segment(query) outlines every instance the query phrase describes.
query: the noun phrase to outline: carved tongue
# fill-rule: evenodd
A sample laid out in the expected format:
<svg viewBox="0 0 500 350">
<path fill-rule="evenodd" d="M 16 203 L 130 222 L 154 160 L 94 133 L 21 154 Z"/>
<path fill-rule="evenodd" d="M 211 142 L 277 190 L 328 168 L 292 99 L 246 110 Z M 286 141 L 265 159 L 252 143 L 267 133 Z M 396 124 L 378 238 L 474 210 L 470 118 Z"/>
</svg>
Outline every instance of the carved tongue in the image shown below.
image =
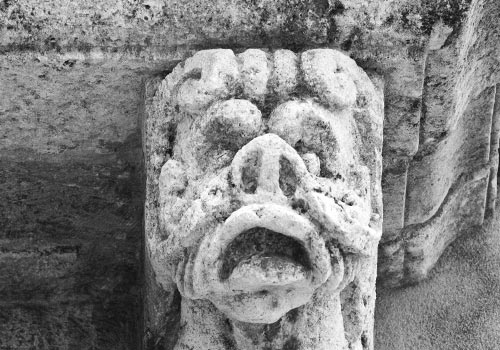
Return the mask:
<svg viewBox="0 0 500 350">
<path fill-rule="evenodd" d="M 285 256 L 277 256 L 255 255 L 240 262 L 234 269 L 228 281 L 233 289 L 250 291 L 255 290 L 260 290 L 264 287 L 281 286 L 295 284 L 306 279 L 306 268 L 296 262 Z"/>
</svg>

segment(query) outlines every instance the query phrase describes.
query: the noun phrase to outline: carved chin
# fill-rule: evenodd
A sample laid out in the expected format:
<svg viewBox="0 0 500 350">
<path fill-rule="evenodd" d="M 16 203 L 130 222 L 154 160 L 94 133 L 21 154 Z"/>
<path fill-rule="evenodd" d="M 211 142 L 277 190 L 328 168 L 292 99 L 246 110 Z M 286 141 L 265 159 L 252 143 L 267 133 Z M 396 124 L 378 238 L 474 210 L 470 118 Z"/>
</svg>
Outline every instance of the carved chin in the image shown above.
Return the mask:
<svg viewBox="0 0 500 350">
<path fill-rule="evenodd" d="M 314 227 L 308 220 L 290 209 L 276 204 L 254 204 L 243 207 L 232 214 L 215 232 L 205 237 L 199 248 L 198 252 L 186 274 L 192 276 L 192 288 L 185 288 L 191 290 L 194 298 L 210 300 L 229 317 L 243 322 L 256 323 L 271 323 L 276 321 L 287 312 L 308 302 L 316 289 L 328 279 L 332 272 L 330 256 L 323 240 L 319 236 Z"/>
</svg>

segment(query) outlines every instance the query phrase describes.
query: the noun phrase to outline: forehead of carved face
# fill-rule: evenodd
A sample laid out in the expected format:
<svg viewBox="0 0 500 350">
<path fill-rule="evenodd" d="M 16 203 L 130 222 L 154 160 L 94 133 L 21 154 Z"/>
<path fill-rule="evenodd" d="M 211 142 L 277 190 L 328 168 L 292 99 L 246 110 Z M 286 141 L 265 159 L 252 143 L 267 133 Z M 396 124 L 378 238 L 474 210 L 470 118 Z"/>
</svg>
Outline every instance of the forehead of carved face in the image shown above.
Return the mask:
<svg viewBox="0 0 500 350">
<path fill-rule="evenodd" d="M 261 323 L 274 322 L 286 312 L 307 302 L 318 288 L 328 282 L 333 290 L 340 285 L 344 276 L 343 254 L 372 255 L 380 234 L 374 215 L 371 197 L 374 187 L 371 174 L 378 163 L 376 156 L 380 146 L 369 133 L 377 129 L 379 121 L 370 119 L 374 92 L 358 83 L 366 80 L 352 60 L 333 50 L 312 50 L 299 55 L 283 49 L 272 54 L 257 50 L 248 50 L 236 57 L 231 50 L 210 50 L 200 52 L 177 67 L 163 82 L 162 91 L 170 124 L 168 137 L 172 156 L 162 167 L 159 180 L 161 225 L 164 236 L 162 253 L 164 264 L 184 297 L 210 300 L 227 315 L 240 321 Z"/>
</svg>

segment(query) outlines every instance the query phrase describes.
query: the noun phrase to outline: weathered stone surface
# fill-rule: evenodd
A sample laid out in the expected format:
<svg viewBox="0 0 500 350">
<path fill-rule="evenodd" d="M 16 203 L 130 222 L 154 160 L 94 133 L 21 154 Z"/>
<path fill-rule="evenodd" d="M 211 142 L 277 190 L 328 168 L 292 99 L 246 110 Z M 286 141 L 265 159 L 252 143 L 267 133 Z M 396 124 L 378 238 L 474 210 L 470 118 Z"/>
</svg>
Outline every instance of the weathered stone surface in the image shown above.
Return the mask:
<svg viewBox="0 0 500 350">
<path fill-rule="evenodd" d="M 481 225 L 483 221 L 486 203 L 485 200 L 485 188 L 487 188 L 489 170 L 476 173 L 472 180 L 466 181 L 464 185 L 458 184 L 458 189 L 454 190 L 445 200 L 440 211 L 430 220 L 423 225 L 416 227 L 409 226 L 406 239 L 405 268 L 407 274 L 406 278 L 412 281 L 418 281 L 425 277 L 427 273 L 434 265 L 448 244 L 456 238 L 457 233 L 463 232 L 468 228 Z"/>
<path fill-rule="evenodd" d="M 116 141 L 123 138 L 132 127 L 130 114 L 121 119 L 122 113 L 136 113 L 140 77 L 151 73 L 151 66 L 187 57 L 195 46 L 264 46 L 303 48 L 309 45 L 327 45 L 345 50 L 368 72 L 375 71 L 385 77 L 384 170 L 386 174 L 398 174 L 402 176 L 384 178 L 387 224 L 401 220 L 401 210 L 409 210 L 402 195 L 410 192 L 406 190 L 407 166 L 422 145 L 427 131 L 435 135 L 442 131 L 439 126 L 453 126 L 452 120 L 441 113 L 453 104 L 451 94 L 446 95 L 456 76 L 470 72 L 469 67 L 474 67 L 472 55 L 465 61 L 456 60 L 459 48 L 461 57 L 466 57 L 467 46 L 488 47 L 494 52 L 494 45 L 484 44 L 485 37 L 472 34 L 480 22 L 481 13 L 495 14 L 495 4 L 485 0 L 471 2 L 466 0 L 415 1 L 298 1 L 278 3 L 267 1 L 206 2 L 162 1 L 122 2 L 110 5 L 97 0 L 85 3 L 70 1 L 58 7 L 51 1 L 19 0 L 6 2 L 0 6 L 2 51 L 10 54 L 1 57 L 8 86 L 18 86 L 5 92 L 4 112 L 15 117 L 3 120 L 4 143 L 12 146 L 31 145 L 45 152 L 61 152 L 74 147 L 100 148 L 98 138 Z M 294 75 L 299 63 L 291 56 L 281 55 L 279 49 L 275 54 L 273 76 L 267 77 L 269 88 L 279 94 L 284 94 L 296 84 Z M 266 71 L 250 78 L 247 90 L 261 95 Z M 399 230 L 392 226 L 386 230 L 385 241 L 402 240 Z M 96 73 L 89 71 L 96 66 L 92 62 L 88 69 L 78 69 L 95 59 L 101 62 L 108 60 Z M 65 128 L 49 120 L 55 108 L 58 112 L 58 120 L 65 120 Z M 29 50 L 41 53 L 35 65 L 25 53 Z M 78 97 L 81 82 L 99 87 L 90 93 L 90 86 Z M 495 66 L 494 60 L 488 59 L 483 61 L 486 68 Z M 34 70 L 34 74 L 24 75 L 23 69 Z M 494 81 L 495 73 L 482 81 Z M 437 96 L 433 101 L 425 100 L 424 96 Z M 55 65 L 50 55 L 60 56 Z M 39 73 L 36 65 L 44 65 L 44 71 Z M 67 83 L 64 77 L 71 77 L 73 85 Z M 454 72 L 447 64 L 458 66 Z M 116 64 L 117 74 L 111 73 Z M 494 179 L 488 187 L 493 190 Z"/>
<path fill-rule="evenodd" d="M 91 349 L 99 343 L 92 320 L 94 311 L 91 304 L 80 303 L 76 305 L 43 305 L 32 304 L 20 306 L 16 305 L 1 306 L 0 319 L 0 349 L 41 349 L 45 350 L 54 349 Z"/>
<path fill-rule="evenodd" d="M 377 296 L 375 334 L 375 348 L 382 350 L 418 349 L 424 350 L 447 349 L 463 349 L 474 350 L 495 349 L 500 340 L 499 320 L 500 316 L 500 242 L 500 210 L 497 206 L 494 219 L 487 222 L 483 227 L 466 230 L 444 253 L 427 279 L 407 288 L 388 289 L 377 286 Z"/>
<path fill-rule="evenodd" d="M 434 24 L 441 20 L 451 27 L 458 30 L 465 17 L 470 0 L 411 1 L 407 0 L 382 1 L 360 0 L 331 1 L 327 0 L 305 0 L 279 1 L 261 0 L 257 1 L 243 0 L 234 1 L 224 0 L 211 1 L 163 0 L 120 1 L 112 4 L 101 0 L 85 2 L 70 0 L 62 4 L 53 0 L 12 0 L 3 2 L 0 7 L 1 45 L 4 50 L 29 49 L 37 51 L 51 50 L 88 52 L 94 50 L 105 50 L 134 53 L 141 52 L 156 53 L 165 52 L 165 47 L 177 47 L 186 45 L 211 46 L 229 45 L 246 47 L 267 44 L 278 47 L 317 45 L 332 43 L 347 51 L 354 48 L 386 57 L 386 50 L 394 50 L 397 56 L 407 56 L 424 36 L 430 33 Z M 404 49 L 396 48 L 394 42 L 403 44 Z M 375 46 L 380 46 L 376 53 Z"/>
<path fill-rule="evenodd" d="M 445 127 L 438 134 L 450 134 L 438 141 L 431 136 L 426 137 L 426 132 L 421 136 L 426 138 L 420 154 L 415 157 L 411 163 L 408 176 L 406 209 L 407 211 L 405 223 L 411 225 L 425 222 L 433 216 L 442 204 L 452 185 L 457 183 L 458 177 L 476 170 L 485 166 L 489 168 L 488 160 L 489 156 L 493 105 L 494 101 L 495 87 L 490 87 L 473 97 L 466 110 L 459 112 L 460 118 L 455 123 L 452 119 L 445 122 L 454 124 L 452 129 Z"/>
<path fill-rule="evenodd" d="M 2 155 L 10 154 L 18 160 L 37 153 L 52 154 L 54 159 L 43 158 L 49 165 L 45 173 L 65 177 L 70 170 L 79 175 L 79 168 L 72 165 L 71 159 L 83 159 L 93 169 L 114 168 L 117 159 L 95 160 L 96 154 L 109 153 L 122 147 L 122 143 L 134 129 L 140 96 L 141 80 L 173 66 L 174 62 L 192 55 L 193 48 L 238 47 L 244 46 L 304 49 L 307 45 L 339 48 L 353 58 L 370 76 L 382 76 L 385 91 L 384 196 L 384 235 L 380 252 L 381 280 L 394 284 L 410 281 L 404 278 L 407 237 L 418 237 L 421 231 L 404 229 L 405 202 L 408 165 L 425 140 L 435 138 L 428 149 L 421 148 L 419 156 L 429 156 L 438 144 L 452 136 L 454 123 L 462 117 L 449 114 L 457 101 L 457 111 L 465 111 L 478 94 L 498 84 L 498 32 L 498 0 L 381 1 L 361 0 L 329 1 L 211 1 L 151 1 L 104 3 L 100 0 L 59 2 L 34 0 L 14 0 L 0 2 L 0 146 Z M 8 220 L 0 213 L 8 231 L 33 248 L 44 243 L 31 238 L 31 231 L 49 239 L 54 231 L 54 245 L 58 246 L 67 232 L 89 232 L 95 229 L 96 235 L 85 235 L 84 244 L 88 245 L 95 240 L 99 248 L 117 241 L 102 241 L 102 228 L 79 219 L 82 211 L 64 211 L 77 201 L 81 207 L 92 207 L 101 193 L 71 192 L 72 201 L 64 197 L 69 193 L 54 186 L 41 199 L 30 197 L 27 192 L 37 193 L 36 186 L 25 188 L 21 183 L 8 191 Z M 285 100 L 296 87 L 299 62 L 296 56 L 285 50 L 274 51 L 272 74 L 267 87 Z M 474 201 L 485 194 L 488 214 L 492 212 L 496 195 L 498 132 L 498 118 L 492 118 L 493 123 L 489 151 L 490 174 L 487 189 L 477 188 L 473 194 Z M 22 292 L 16 302 L 17 285 L 35 292 L 57 289 L 55 280 L 50 278 L 36 279 L 34 274 L 25 273 L 26 278 L 2 288 L 15 305 L 26 303 Z M 147 314 L 157 313 L 157 324 L 169 324 L 160 335 L 167 343 L 174 341 L 169 334 L 175 334 L 176 314 L 166 314 L 158 307 Z M 36 170 L 25 174 L 23 182 L 46 183 Z M 25 165 L 8 160 L 10 171 L 14 177 L 24 172 Z M 459 234 L 439 224 L 445 243 L 453 239 Z M 317 160 L 312 156 L 303 156 L 310 173 L 317 172 Z M 443 246 L 439 245 L 422 256 L 427 261 L 438 256 Z M 41 331 L 57 320 L 42 317 L 43 322 L 35 321 Z M 460 192 L 460 186 L 467 188 L 475 184 L 460 180 L 449 187 Z M 101 271 L 88 276 L 89 285 L 99 285 Z M 424 225 L 438 221 L 453 224 L 457 216 L 450 214 L 447 219 L 429 220 Z M 177 296 L 157 293 L 155 297 L 175 303 Z M 436 219 L 449 210 L 443 204 L 437 203 Z M 34 254 L 32 266 L 39 266 L 45 260 Z M 10 255 L 8 242 L 13 238 L 9 237 L 0 245 Z M 472 213 L 473 222 L 478 222 L 480 206 Z M 464 168 L 464 173 L 456 179 L 474 179 Z M 490 339 L 478 342 L 486 347 L 496 342 Z M 113 199 L 105 195 L 109 201 L 99 207 L 114 206 Z M 420 266 L 415 263 L 416 276 L 422 277 Z M 107 223 L 108 214 L 101 214 L 98 219 Z M 132 247 L 126 245 L 113 248 L 127 250 Z M 442 337 L 432 340 L 437 348 Z M 425 248 L 431 243 L 417 239 Z M 86 306 L 81 306 L 80 314 L 86 314 Z M 48 208 L 52 205 L 56 208 L 52 215 Z M 440 237 L 441 233 L 431 235 L 433 240 Z M 83 255 L 80 261 L 84 261 L 91 255 Z M 34 333 L 37 327 L 25 327 Z M 132 226 L 140 227 L 139 218 Z M 53 263 L 60 267 L 57 256 Z M 31 318 L 37 313 L 24 313 Z M 118 202 L 129 203 L 126 197 Z M 495 101 L 498 116 L 498 96 Z M 112 223 L 117 216 L 110 214 Z M 54 161 L 61 165 L 52 168 Z M 486 154 L 482 143 L 479 147 Z"/>
<path fill-rule="evenodd" d="M 223 49 L 202 51 L 179 65 L 160 83 L 150 83 L 149 89 L 157 86 L 156 94 L 146 93 L 144 138 L 147 182 L 145 218 L 147 253 L 156 280 L 163 289 L 166 300 L 158 300 L 156 286 L 147 291 L 147 309 L 173 313 L 176 290 L 181 294 L 180 328 L 174 349 L 259 349 L 263 348 L 326 349 L 373 349 L 372 331 L 377 244 L 381 234 L 381 198 L 382 96 L 375 89 L 366 74 L 348 57 L 335 50 L 310 50 L 296 56 L 303 64 L 296 66 L 293 52 L 268 53 L 258 50 L 249 50 L 237 55 Z M 159 322 L 158 315 L 145 315 L 152 339 L 146 339 L 147 344 L 160 340 L 164 327 L 171 327 L 172 316 Z M 269 67 L 286 65 L 294 66 L 303 80 L 268 71 Z M 278 93 L 266 90 L 268 76 L 278 82 Z M 273 64 L 272 57 L 278 57 L 278 64 Z"/>
<path fill-rule="evenodd" d="M 141 84 L 143 77 L 153 75 L 160 68 L 153 62 L 147 65 L 144 61 L 131 59 L 117 64 L 118 57 L 97 57 L 66 54 L 49 54 L 28 53 L 18 56 L 0 55 L 0 79 L 2 83 L 0 87 L 0 112 L 2 116 L 0 132 L 0 149 L 5 151 L 18 149 L 32 151 L 41 154 L 73 154 L 85 156 L 87 152 L 94 153 L 110 153 L 113 149 L 113 144 L 123 143 L 130 134 L 137 132 L 137 118 L 141 97 Z M 25 156 L 21 152 L 19 157 Z"/>
<path fill-rule="evenodd" d="M 30 250 L 18 251 L 14 250 L 4 251 L 0 256 L 0 276 L 3 280 L 1 287 L 2 302 L 17 301 L 22 298 L 28 300 L 40 298 L 47 300 L 53 299 L 65 293 L 71 293 L 71 289 L 72 283 L 60 283 L 65 279 L 71 281 L 76 270 L 76 259 L 81 246 L 65 246 L 61 244 L 60 246 L 51 246 L 39 247 L 40 251 L 28 251 Z"/>
<path fill-rule="evenodd" d="M 140 183 L 135 169 L 139 143 L 137 137 L 124 144 L 115 144 L 119 152 L 106 155 L 75 156 L 70 160 L 62 156 L 45 155 L 24 151 L 3 151 L 0 161 L 0 234 L 0 349 L 51 349 L 98 348 L 121 349 L 138 345 L 137 329 L 140 312 L 139 289 L 139 250 L 141 234 Z"/>
<path fill-rule="evenodd" d="M 142 79 L 159 71 L 156 63 L 130 58 L 120 60 L 118 56 L 97 56 L 68 54 L 25 52 L 18 55 L 1 55 L 0 60 L 0 212 L 0 300 L 0 313 L 9 327 L 0 331 L 0 349 L 8 341 L 11 349 L 32 347 L 35 337 L 41 349 L 73 349 L 80 344 L 82 348 L 133 349 L 138 348 L 141 307 L 140 298 L 140 258 L 142 229 L 140 168 L 141 164 L 140 141 L 137 124 Z M 19 338 L 19 343 L 10 343 Z"/>
<path fill-rule="evenodd" d="M 453 32 L 451 28 L 441 24 L 434 27 L 426 54 L 422 100 L 422 113 L 419 121 L 418 150 L 412 157 L 392 157 L 388 149 L 384 147 L 384 170 L 385 218 L 384 235 L 380 249 L 379 271 L 381 282 L 389 284 L 413 282 L 423 279 L 447 246 L 463 231 L 474 225 L 481 225 L 485 215 L 492 212 L 495 203 L 498 162 L 498 131 L 499 115 L 496 109 L 496 83 L 499 79 L 498 64 L 493 64 L 500 51 L 498 40 L 492 39 L 491 35 L 498 37 L 497 23 L 493 19 L 500 11 L 499 5 L 488 1 L 473 2 L 465 29 L 461 32 Z M 405 218 L 401 222 L 402 211 Z"/>
<path fill-rule="evenodd" d="M 383 230 L 384 234 L 381 242 L 390 241 L 399 236 L 401 230 L 405 224 L 404 219 L 405 211 L 407 172 L 407 163 L 398 158 L 397 157 L 395 162 L 386 159 L 384 162 L 385 169 L 384 169 L 382 186 L 383 190 L 384 215 Z"/>
<path fill-rule="evenodd" d="M 30 0 L 4 1 L 0 7 L 0 45 L 5 50 L 22 48 L 70 50 L 87 51 L 97 48 L 132 51 L 163 51 L 165 46 L 170 47 L 192 44 L 205 46 L 211 44 L 222 43 L 247 46 L 265 40 L 269 42 L 295 44 L 323 43 L 327 40 L 330 27 L 329 2 L 308 0 L 251 1 L 245 0 L 240 1 L 220 0 L 216 1 L 156 0 L 149 0 L 137 2 L 127 0 L 114 3 L 98 0 L 85 3 L 77 1 L 68 1 L 63 4 L 52 0 L 34 1 Z"/>
</svg>

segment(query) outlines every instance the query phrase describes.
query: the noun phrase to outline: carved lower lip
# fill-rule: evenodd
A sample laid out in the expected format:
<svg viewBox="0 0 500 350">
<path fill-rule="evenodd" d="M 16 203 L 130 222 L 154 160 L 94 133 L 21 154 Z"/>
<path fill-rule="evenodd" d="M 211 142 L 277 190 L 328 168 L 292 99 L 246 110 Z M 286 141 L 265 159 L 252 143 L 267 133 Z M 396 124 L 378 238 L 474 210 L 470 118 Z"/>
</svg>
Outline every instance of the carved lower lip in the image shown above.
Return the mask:
<svg viewBox="0 0 500 350">
<path fill-rule="evenodd" d="M 194 286 L 199 295 L 233 295 L 243 292 L 257 292 L 270 289 L 314 289 L 326 281 L 331 272 L 329 255 L 324 243 L 308 220 L 289 208 L 273 204 L 252 204 L 235 211 L 211 236 L 205 238 L 200 247 L 194 268 Z M 250 238 L 260 236 L 265 247 L 252 251 L 245 256 L 244 252 L 246 235 Z M 284 251 L 278 246 L 280 238 L 289 246 Z M 231 249 L 237 249 L 236 254 L 231 255 Z M 256 230 L 261 232 L 251 232 Z"/>
<path fill-rule="evenodd" d="M 311 264 L 308 251 L 301 242 L 293 238 L 263 227 L 254 227 L 239 234 L 227 247 L 222 257 L 222 266 L 220 272 L 220 277 L 223 281 L 227 280 L 232 289 L 236 289 L 248 291 L 264 287 L 284 286 L 298 283 L 299 281 L 307 279 L 311 269 Z"/>
</svg>

